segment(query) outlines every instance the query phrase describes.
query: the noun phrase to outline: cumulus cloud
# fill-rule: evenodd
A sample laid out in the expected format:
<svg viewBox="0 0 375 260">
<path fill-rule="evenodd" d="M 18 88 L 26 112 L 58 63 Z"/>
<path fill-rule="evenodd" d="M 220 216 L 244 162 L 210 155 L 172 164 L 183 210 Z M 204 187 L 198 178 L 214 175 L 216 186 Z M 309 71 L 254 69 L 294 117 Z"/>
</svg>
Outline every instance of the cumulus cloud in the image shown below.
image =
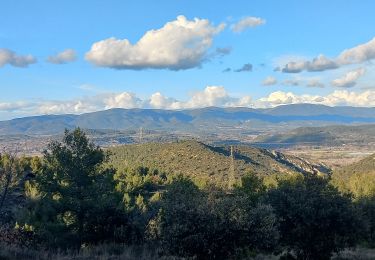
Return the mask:
<svg viewBox="0 0 375 260">
<path fill-rule="evenodd" d="M 137 108 L 142 106 L 142 100 L 140 99 L 133 93 L 125 92 L 123 92 L 118 94 L 106 95 L 108 96 L 104 98 L 104 101 L 105 109 L 118 108 Z"/>
<path fill-rule="evenodd" d="M 232 101 L 232 99 L 227 92 L 223 86 L 207 86 L 203 91 L 199 91 L 193 94 L 191 98 L 184 106 L 187 107 L 192 108 L 197 107 L 218 106 L 222 106 L 226 104 L 227 103 Z"/>
<path fill-rule="evenodd" d="M 0 49 L 0 67 L 2 67 L 8 64 L 15 67 L 25 68 L 26 67 L 37 62 L 37 60 L 34 56 L 30 55 L 19 55 L 14 52 L 14 51 L 7 49 Z"/>
<path fill-rule="evenodd" d="M 240 68 L 234 71 L 237 72 L 251 72 L 253 68 L 253 65 L 249 63 L 244 64 L 241 68 Z"/>
<path fill-rule="evenodd" d="M 76 54 L 75 50 L 71 49 L 67 49 L 63 51 L 54 55 L 48 57 L 47 60 L 49 62 L 55 64 L 64 64 L 75 61 L 77 57 L 76 58 Z"/>
<path fill-rule="evenodd" d="M 272 76 L 270 76 L 266 77 L 262 82 L 262 85 L 265 86 L 269 86 L 277 84 L 277 80 L 276 78 Z"/>
<path fill-rule="evenodd" d="M 187 101 L 179 101 L 175 99 L 163 96 L 162 94 L 158 92 L 153 94 L 149 100 L 148 105 L 153 108 L 178 109 L 186 109 L 208 107 L 212 106 L 221 107 L 229 107 L 248 106 L 252 106 L 251 102 L 252 98 L 249 96 L 245 96 L 240 98 L 236 98 L 229 95 L 229 94 L 223 86 L 207 86 L 204 90 L 193 93 Z"/>
<path fill-rule="evenodd" d="M 333 80 L 331 83 L 332 85 L 336 87 L 347 88 L 354 87 L 356 84 L 357 79 L 361 77 L 365 73 L 365 69 L 363 68 L 358 68 L 358 69 L 351 71 L 347 72 L 344 76 Z"/>
<path fill-rule="evenodd" d="M 258 105 L 266 107 L 270 107 L 279 105 L 284 104 L 288 104 L 299 103 L 300 99 L 294 94 L 290 92 L 277 91 L 269 94 L 267 97 L 261 98 L 258 101 Z"/>
<path fill-rule="evenodd" d="M 231 68 L 227 67 L 229 68 L 227 68 L 222 71 L 223 73 L 228 72 L 232 71 L 231 70 Z"/>
<path fill-rule="evenodd" d="M 255 102 L 255 106 L 260 107 L 272 107 L 280 105 L 293 104 L 303 103 L 320 104 L 331 106 L 355 106 L 364 107 L 375 106 L 375 91 L 370 91 L 358 92 L 343 90 L 337 90 L 325 96 L 313 95 L 303 94 L 305 95 L 298 95 L 291 92 L 287 92 L 279 91 L 271 93 L 267 97 L 261 98 Z"/>
<path fill-rule="evenodd" d="M 258 17 L 254 17 L 248 16 L 250 17 L 245 17 L 236 23 L 231 26 L 231 30 L 234 32 L 239 33 L 249 28 L 256 27 L 264 24 L 267 22 L 263 19 Z"/>
<path fill-rule="evenodd" d="M 178 101 L 172 98 L 167 98 L 169 97 L 164 96 L 159 92 L 155 92 L 157 93 L 152 94 L 149 101 L 149 105 L 153 108 L 164 109 L 177 109 L 181 108 L 181 102 Z"/>
<path fill-rule="evenodd" d="M 343 51 L 334 59 L 330 59 L 326 57 L 322 54 L 315 58 L 311 61 L 291 61 L 282 66 L 281 71 L 287 73 L 298 73 L 304 71 L 314 72 L 315 71 L 323 71 L 337 68 L 344 65 L 361 63 L 375 59 L 375 37 L 369 41 L 365 43 Z"/>
<path fill-rule="evenodd" d="M 370 91 L 370 90 L 362 92 L 357 92 L 345 90 L 336 90 L 331 94 L 326 97 L 325 97 L 323 102 L 328 105 L 336 106 L 338 105 L 359 106 L 375 106 L 375 91 Z"/>
<path fill-rule="evenodd" d="M 86 53 L 86 59 L 90 62 L 98 66 L 119 69 L 144 69 L 148 68 L 161 69 L 179 70 L 199 67 L 207 58 L 209 49 L 212 45 L 214 36 L 224 29 L 225 25 L 213 26 L 208 19 L 204 19 L 194 18 L 194 20 L 189 20 L 184 16 L 178 16 L 176 20 L 166 23 L 161 29 L 147 31 L 138 42 L 133 44 L 127 39 L 116 39 L 114 37 L 100 41 L 93 44 L 90 51 Z"/>
</svg>

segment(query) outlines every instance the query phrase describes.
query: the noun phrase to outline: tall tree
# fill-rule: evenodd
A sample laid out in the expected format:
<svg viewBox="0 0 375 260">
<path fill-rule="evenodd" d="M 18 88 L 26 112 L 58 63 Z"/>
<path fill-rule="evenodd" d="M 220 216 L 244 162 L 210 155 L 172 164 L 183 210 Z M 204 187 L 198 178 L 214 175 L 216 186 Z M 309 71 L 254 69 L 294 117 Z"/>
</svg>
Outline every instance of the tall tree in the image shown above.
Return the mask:
<svg viewBox="0 0 375 260">
<path fill-rule="evenodd" d="M 12 196 L 12 193 L 20 180 L 22 176 L 23 170 L 22 166 L 20 165 L 20 161 L 21 160 L 17 159 L 16 153 L 4 153 L 0 155 L 0 222 L 7 222 L 11 218 L 10 213 L 9 207 L 9 203 L 7 203 Z"/>
<path fill-rule="evenodd" d="M 191 180 L 181 177 L 173 181 L 167 188 L 161 199 L 161 210 L 156 222 L 154 233 L 161 243 L 166 252 L 173 255 L 195 257 L 199 259 L 226 259 L 239 257 L 237 253 L 250 251 L 254 252 L 263 251 L 272 251 L 278 239 L 277 220 L 270 206 L 261 204 L 254 205 L 253 201 L 249 201 L 249 196 L 242 193 L 229 194 L 215 187 L 210 187 L 210 190 L 200 190 Z"/>
<path fill-rule="evenodd" d="M 71 244 L 78 247 L 85 243 L 100 241 L 113 236 L 115 226 L 122 225 L 123 218 L 117 209 L 118 197 L 114 190 L 113 177 L 114 171 L 103 167 L 106 157 L 105 152 L 90 142 L 82 130 L 78 128 L 73 131 L 66 130 L 62 143 L 58 142 L 51 142 L 44 154 L 43 164 L 37 176 L 34 184 L 42 195 L 40 200 L 35 203 L 34 207 L 30 207 L 32 224 L 45 235 L 50 237 L 50 242 L 57 244 Z"/>
</svg>

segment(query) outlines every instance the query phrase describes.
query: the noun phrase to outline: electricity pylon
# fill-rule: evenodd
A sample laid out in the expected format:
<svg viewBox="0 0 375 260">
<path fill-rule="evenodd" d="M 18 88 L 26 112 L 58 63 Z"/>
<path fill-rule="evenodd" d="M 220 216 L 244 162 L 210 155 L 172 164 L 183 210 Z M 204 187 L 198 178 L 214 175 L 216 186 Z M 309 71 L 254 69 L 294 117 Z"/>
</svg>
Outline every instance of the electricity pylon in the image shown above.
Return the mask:
<svg viewBox="0 0 375 260">
<path fill-rule="evenodd" d="M 231 146 L 230 149 L 230 166 L 228 180 L 228 189 L 231 190 L 234 188 L 235 182 L 235 170 L 234 153 L 233 146 Z"/>
<path fill-rule="evenodd" d="M 143 127 L 140 127 L 139 132 L 139 143 L 142 143 L 143 139 Z"/>
</svg>

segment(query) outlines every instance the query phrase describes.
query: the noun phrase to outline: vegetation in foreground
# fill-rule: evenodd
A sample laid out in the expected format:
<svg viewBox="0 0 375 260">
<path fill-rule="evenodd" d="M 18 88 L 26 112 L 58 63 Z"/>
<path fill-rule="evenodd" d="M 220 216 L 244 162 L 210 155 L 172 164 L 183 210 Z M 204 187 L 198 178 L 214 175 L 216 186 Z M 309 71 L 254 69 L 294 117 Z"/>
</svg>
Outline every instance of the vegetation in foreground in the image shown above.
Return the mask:
<svg viewBox="0 0 375 260">
<path fill-rule="evenodd" d="M 190 177 L 167 174 L 155 169 L 130 165 L 120 171 L 111 166 L 106 153 L 91 143 L 79 128 L 71 132 L 66 131 L 62 142 L 52 142 L 44 153 L 43 158 L 17 158 L 13 155 L 1 154 L 1 170 L 0 211 L 1 215 L 0 244 L 0 259 L 67 259 L 71 258 L 88 259 L 124 258 L 129 259 L 177 259 L 182 258 L 205 259 L 246 259 L 267 255 L 282 259 L 329 259 L 338 252 L 359 245 L 374 246 L 375 210 L 374 187 L 365 194 L 349 194 L 350 189 L 336 188 L 328 177 L 320 177 L 313 174 L 296 175 L 278 180 L 276 185 L 266 187 L 260 177 L 251 173 L 243 174 L 241 180 L 231 189 L 211 183 L 200 189 Z"/>
</svg>

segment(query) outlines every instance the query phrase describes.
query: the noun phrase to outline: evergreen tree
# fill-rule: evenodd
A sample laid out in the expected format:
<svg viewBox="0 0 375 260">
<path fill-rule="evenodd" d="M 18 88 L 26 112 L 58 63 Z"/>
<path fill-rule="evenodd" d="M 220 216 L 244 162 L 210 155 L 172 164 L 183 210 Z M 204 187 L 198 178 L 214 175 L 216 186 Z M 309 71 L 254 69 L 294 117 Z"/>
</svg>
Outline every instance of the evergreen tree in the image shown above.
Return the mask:
<svg viewBox="0 0 375 260">
<path fill-rule="evenodd" d="M 358 219 L 349 196 L 342 195 L 336 188 L 329 184 L 329 180 L 312 175 L 308 175 L 303 178 L 279 181 L 278 187 L 271 190 L 268 195 L 268 201 L 273 207 L 280 221 L 280 225 L 281 245 L 290 252 L 296 255 L 298 259 L 330 259 L 331 253 L 339 251 L 347 247 L 355 245 L 360 227 Z"/>
<path fill-rule="evenodd" d="M 49 244 L 60 246 L 67 245 L 78 247 L 85 243 L 104 241 L 113 238 L 115 232 L 115 228 L 124 225 L 126 218 L 118 209 L 119 198 L 114 190 L 113 176 L 115 171 L 103 167 L 106 157 L 105 153 L 88 140 L 83 131 L 78 128 L 73 131 L 66 130 L 62 142 L 51 142 L 44 154 L 43 162 L 35 180 L 32 184 L 41 195 L 38 200 L 29 202 L 29 221 L 40 234 L 46 238 Z"/>
</svg>

